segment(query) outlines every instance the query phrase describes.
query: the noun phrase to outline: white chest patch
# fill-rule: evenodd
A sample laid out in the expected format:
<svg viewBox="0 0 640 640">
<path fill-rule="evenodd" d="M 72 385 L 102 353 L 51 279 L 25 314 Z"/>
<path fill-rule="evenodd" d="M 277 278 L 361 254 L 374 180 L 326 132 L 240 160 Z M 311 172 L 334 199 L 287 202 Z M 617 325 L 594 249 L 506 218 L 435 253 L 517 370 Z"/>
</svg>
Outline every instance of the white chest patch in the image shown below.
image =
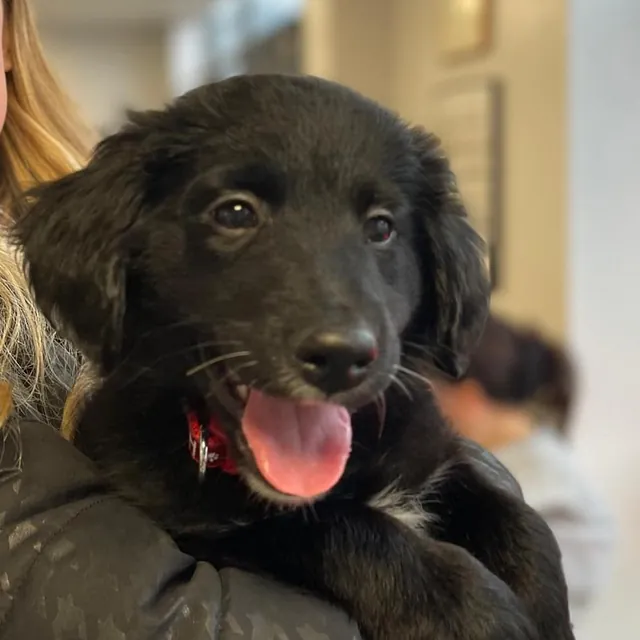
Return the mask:
<svg viewBox="0 0 640 640">
<path fill-rule="evenodd" d="M 429 501 L 429 497 L 437 492 L 438 487 L 446 477 L 449 466 L 445 464 L 429 478 L 422 491 L 415 493 L 401 490 L 393 483 L 370 499 L 368 504 L 371 508 L 376 509 L 397 520 L 417 533 L 422 533 L 428 524 L 435 521 L 436 516 L 428 511 L 427 505 Z"/>
<path fill-rule="evenodd" d="M 398 489 L 394 486 L 390 486 L 372 497 L 368 504 L 372 508 L 380 511 L 397 520 L 417 533 L 422 532 L 429 520 L 429 514 L 424 508 L 418 495 L 411 495 Z"/>
</svg>

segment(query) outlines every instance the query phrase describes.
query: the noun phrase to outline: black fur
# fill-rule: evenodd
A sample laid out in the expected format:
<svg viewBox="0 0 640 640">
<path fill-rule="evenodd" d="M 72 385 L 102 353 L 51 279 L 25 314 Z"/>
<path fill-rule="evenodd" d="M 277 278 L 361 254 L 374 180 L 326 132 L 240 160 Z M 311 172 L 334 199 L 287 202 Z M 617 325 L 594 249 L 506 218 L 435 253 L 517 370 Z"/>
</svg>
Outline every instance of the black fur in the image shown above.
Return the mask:
<svg viewBox="0 0 640 640">
<path fill-rule="evenodd" d="M 404 124 L 389 112 L 345 88 L 318 79 L 258 76 L 236 78 L 192 91 L 164 111 L 133 114 L 124 130 L 102 142 L 88 168 L 32 193 L 17 232 L 37 300 L 46 314 L 99 366 L 105 379 L 85 409 L 76 438 L 79 446 L 102 466 L 121 492 L 165 526 L 185 550 L 218 565 L 233 565 L 268 574 L 336 602 L 351 614 L 369 640 L 571 640 L 572 636 L 558 548 L 546 525 L 518 499 L 495 487 L 479 472 L 437 412 L 427 386 L 409 371 L 420 361 L 457 376 L 466 367 L 466 355 L 480 333 L 487 311 L 489 289 L 480 240 L 468 224 L 449 166 L 433 136 Z M 294 399 L 327 399 L 327 392 L 304 381 L 293 359 L 293 346 L 311 329 L 339 330 L 363 324 L 376 336 L 380 354 L 359 386 L 329 392 L 328 399 L 352 410 L 355 442 L 347 470 L 336 489 L 310 506 L 283 507 L 274 488 L 259 500 L 248 486 L 267 490 L 239 428 L 238 405 L 222 379 L 234 370 L 238 382 Z M 185 400 L 201 412 L 217 414 L 230 438 L 240 477 L 212 470 L 201 485 L 186 446 Z M 236 234 L 222 233 L 213 220 L 212 204 L 227 191 L 239 192 L 256 204 L 259 228 Z M 373 498 L 391 486 L 405 508 L 420 503 L 430 517 L 425 526 L 411 528 Z M 381 209 L 393 219 L 397 235 L 385 245 L 366 243 L 362 227 L 370 210 Z M 191 368 L 222 355 L 230 360 L 189 375 Z"/>
</svg>

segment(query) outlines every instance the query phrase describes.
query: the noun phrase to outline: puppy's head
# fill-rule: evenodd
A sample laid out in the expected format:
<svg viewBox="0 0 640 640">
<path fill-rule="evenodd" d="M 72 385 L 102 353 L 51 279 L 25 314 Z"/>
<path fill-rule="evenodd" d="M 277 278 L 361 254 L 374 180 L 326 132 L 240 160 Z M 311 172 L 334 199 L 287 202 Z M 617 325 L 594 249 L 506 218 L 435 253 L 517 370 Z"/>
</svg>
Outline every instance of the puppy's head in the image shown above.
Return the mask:
<svg viewBox="0 0 640 640">
<path fill-rule="evenodd" d="M 480 240 L 468 225 L 452 175 L 434 137 L 407 126 L 389 112 L 349 90 L 319 79 L 269 76 L 237 77 L 187 94 L 164 111 L 134 114 L 125 129 L 101 143 L 89 167 L 35 192 L 17 229 L 35 295 L 44 312 L 107 374 L 116 374 L 125 364 L 170 371 L 177 387 L 199 397 L 222 424 L 241 474 L 251 486 L 279 500 L 315 498 L 329 490 L 342 475 L 351 443 L 350 414 L 382 395 L 399 371 L 404 350 L 418 348 L 438 367 L 455 376 L 465 367 L 466 355 L 482 327 L 487 308 L 488 288 Z"/>
</svg>

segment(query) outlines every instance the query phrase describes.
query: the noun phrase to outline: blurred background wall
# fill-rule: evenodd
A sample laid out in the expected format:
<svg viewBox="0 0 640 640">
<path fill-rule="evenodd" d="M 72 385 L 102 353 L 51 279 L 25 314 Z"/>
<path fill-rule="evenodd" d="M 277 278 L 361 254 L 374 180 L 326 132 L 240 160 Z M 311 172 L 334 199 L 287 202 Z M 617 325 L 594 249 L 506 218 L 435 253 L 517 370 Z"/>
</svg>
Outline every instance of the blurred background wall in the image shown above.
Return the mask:
<svg viewBox="0 0 640 640">
<path fill-rule="evenodd" d="M 167 46 L 167 30 L 171 24 L 187 13 L 201 11 L 207 6 L 205 0 L 182 0 L 178 3 L 168 0 L 111 0 L 107 2 L 96 2 L 84 0 L 35 0 L 46 50 L 56 70 L 90 122 L 100 129 L 109 130 L 119 122 L 125 107 L 159 107 L 172 96 L 168 75 L 169 62 Z"/>
<path fill-rule="evenodd" d="M 90 24 L 81 28 L 64 25 L 49 27 L 44 34 L 44 44 L 56 69 L 89 119 L 102 128 L 109 130 L 120 120 L 122 108 L 132 106 L 159 107 L 171 96 L 167 79 L 164 29 L 156 25 L 130 26 L 126 25 L 108 26 Z"/>
<path fill-rule="evenodd" d="M 568 245 L 567 332 L 582 363 L 582 400 L 575 418 L 577 451 L 601 484 L 615 509 L 620 527 L 616 569 L 610 588 L 585 633 L 587 640 L 640 637 L 640 378 L 638 367 L 640 360 L 640 253 L 637 248 L 640 226 L 638 207 L 640 192 L 640 80 L 636 71 L 640 63 L 640 3 L 635 0 L 573 0 L 569 7 L 567 140 L 569 153 Z"/>
<path fill-rule="evenodd" d="M 493 45 L 487 54 L 453 65 L 438 55 L 439 15 L 443 0 L 112 0 L 103 3 L 84 0 L 37 0 L 45 45 L 57 70 L 89 121 L 106 132 L 118 125 L 125 107 L 157 107 L 179 93 L 208 80 L 238 72 L 268 69 L 270 64 L 336 79 L 399 111 L 404 117 L 430 128 L 435 119 L 433 93 L 443 81 L 474 74 L 499 76 L 504 86 L 503 206 L 499 285 L 494 297 L 495 309 L 514 319 L 537 325 L 553 336 L 566 339 L 574 347 L 582 369 L 581 403 L 575 422 L 575 440 L 587 468 L 615 509 L 620 527 L 617 566 L 611 587 L 579 636 L 579 640 L 634 640 L 640 632 L 640 492 L 640 378 L 635 370 L 640 359 L 639 252 L 636 247 L 640 224 L 636 203 L 640 200 L 640 80 L 640 2 L 633 0 L 493 0 Z"/>
</svg>

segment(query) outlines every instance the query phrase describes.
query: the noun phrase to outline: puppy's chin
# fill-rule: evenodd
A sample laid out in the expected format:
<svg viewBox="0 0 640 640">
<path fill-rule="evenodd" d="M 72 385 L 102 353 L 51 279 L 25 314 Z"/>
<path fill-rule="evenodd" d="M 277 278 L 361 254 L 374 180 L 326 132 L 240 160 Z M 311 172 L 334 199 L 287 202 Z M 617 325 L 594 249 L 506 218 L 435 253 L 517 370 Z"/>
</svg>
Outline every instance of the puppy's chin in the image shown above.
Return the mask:
<svg viewBox="0 0 640 640">
<path fill-rule="evenodd" d="M 240 476 L 252 493 L 259 498 L 273 505 L 284 509 L 288 508 L 292 509 L 310 505 L 320 500 L 325 497 L 326 493 L 311 497 L 303 497 L 282 493 L 273 488 L 263 479 L 259 473 L 250 470 L 240 471 Z"/>
</svg>

